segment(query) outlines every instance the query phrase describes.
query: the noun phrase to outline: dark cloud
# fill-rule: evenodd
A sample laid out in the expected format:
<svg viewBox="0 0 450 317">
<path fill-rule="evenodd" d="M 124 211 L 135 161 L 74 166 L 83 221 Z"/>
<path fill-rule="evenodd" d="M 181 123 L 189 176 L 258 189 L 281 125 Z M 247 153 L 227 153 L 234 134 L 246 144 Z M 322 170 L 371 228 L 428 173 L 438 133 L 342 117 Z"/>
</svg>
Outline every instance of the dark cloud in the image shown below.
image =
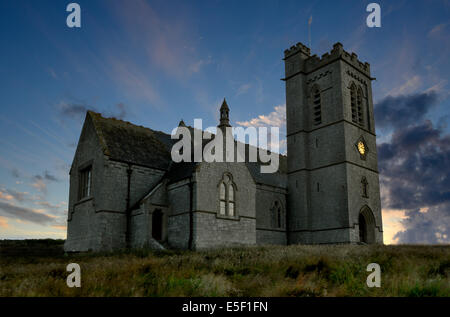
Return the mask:
<svg viewBox="0 0 450 317">
<path fill-rule="evenodd" d="M 389 190 L 389 205 L 384 207 L 399 209 L 407 209 L 418 208 L 436 205 L 450 201 L 450 135 L 444 135 L 442 131 L 434 128 L 429 120 L 423 124 L 407 127 L 403 129 L 398 129 L 394 132 L 390 143 L 383 143 L 378 146 L 380 172 L 382 185 Z"/>
<path fill-rule="evenodd" d="M 396 127 L 399 125 L 405 126 L 422 120 L 427 112 L 438 102 L 438 95 L 433 91 L 430 92 L 408 95 L 403 95 L 394 97 L 388 96 L 377 104 L 374 109 L 377 127 Z"/>
<path fill-rule="evenodd" d="M 120 103 L 116 104 L 113 108 L 106 111 L 101 111 L 96 107 L 83 102 L 81 103 L 62 103 L 60 106 L 60 115 L 64 118 L 68 118 L 82 121 L 85 117 L 87 111 L 91 111 L 103 113 L 102 114 L 107 117 L 111 117 L 122 120 L 126 118 L 128 114 L 128 110 L 126 105 L 124 103 Z"/>
<path fill-rule="evenodd" d="M 49 181 L 55 181 L 55 182 L 59 180 L 54 176 L 51 174 L 46 170 L 44 173 L 44 178 Z"/>
<path fill-rule="evenodd" d="M 46 169 L 42 175 L 35 175 L 33 176 L 33 180 L 38 181 L 58 182 L 60 180 L 55 176 L 53 175 L 48 171 Z"/>
<path fill-rule="evenodd" d="M 16 178 L 20 178 L 20 173 L 18 169 L 15 168 L 14 167 L 11 171 L 12 176 Z"/>
<path fill-rule="evenodd" d="M 47 201 L 43 200 L 44 201 L 39 201 L 35 203 L 38 206 L 44 207 L 47 212 L 52 215 L 59 216 L 63 216 L 67 215 L 67 210 L 63 209 L 68 207 L 66 203 L 53 204 Z"/>
<path fill-rule="evenodd" d="M 397 233 L 394 237 L 400 243 L 429 244 L 450 243 L 450 211 L 449 213 L 450 204 L 446 204 L 441 206 L 431 207 L 425 212 L 421 212 L 418 210 L 411 210 L 406 212 L 407 218 L 401 222 L 406 230 Z"/>
<path fill-rule="evenodd" d="M 54 218 L 42 213 L 36 212 L 35 210 L 28 208 L 16 206 L 9 203 L 0 201 L 0 215 L 14 219 L 18 219 L 35 223 L 43 225 L 51 224 L 54 222 Z"/>
<path fill-rule="evenodd" d="M 127 110 L 125 104 L 121 103 L 120 103 L 116 105 L 116 109 L 115 110 L 110 116 L 120 120 L 123 120 L 127 115 Z"/>
<path fill-rule="evenodd" d="M 389 126 L 394 128 L 390 141 L 377 145 L 378 152 L 380 176 L 380 183 L 386 195 L 383 199 L 383 208 L 406 210 L 407 218 L 403 220 L 404 232 L 400 232 L 395 236 L 400 243 L 431 243 L 450 242 L 448 232 L 450 226 L 450 136 L 443 131 L 444 125 L 434 126 L 431 121 L 424 119 L 429 109 L 433 106 L 437 99 L 437 95 L 432 93 L 398 97 L 388 97 L 377 105 L 377 126 L 381 120 L 381 126 Z M 428 209 L 428 213 L 419 211 Z"/>
<path fill-rule="evenodd" d="M 85 115 L 88 110 L 97 111 L 94 107 L 91 106 L 84 103 L 63 103 L 60 108 L 60 113 L 63 117 L 67 117 L 73 119 L 80 120 L 84 119 Z"/>
<path fill-rule="evenodd" d="M 13 189 L 4 189 L 5 192 L 10 195 L 17 201 L 22 202 L 27 201 L 29 200 L 28 193 L 24 192 L 20 192 Z"/>
</svg>

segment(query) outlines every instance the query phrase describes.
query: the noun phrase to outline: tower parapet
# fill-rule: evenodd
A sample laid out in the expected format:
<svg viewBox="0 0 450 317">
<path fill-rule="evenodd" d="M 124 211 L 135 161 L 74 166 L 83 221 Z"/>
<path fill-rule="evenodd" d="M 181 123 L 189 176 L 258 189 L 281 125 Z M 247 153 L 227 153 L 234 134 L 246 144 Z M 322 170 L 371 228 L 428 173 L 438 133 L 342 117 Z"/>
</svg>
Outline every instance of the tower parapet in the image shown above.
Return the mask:
<svg viewBox="0 0 450 317">
<path fill-rule="evenodd" d="M 339 42 L 335 43 L 331 51 L 326 53 L 319 57 L 315 54 L 311 56 L 310 48 L 299 42 L 294 46 L 284 51 L 284 60 L 285 60 L 299 53 L 303 54 L 302 58 L 304 61 L 303 72 L 309 73 L 314 71 L 335 60 L 339 59 L 343 60 L 367 76 L 371 79 L 370 72 L 370 64 L 366 62 L 362 62 L 358 59 L 357 54 L 348 52 L 343 49 L 343 45 Z"/>
<path fill-rule="evenodd" d="M 287 48 L 284 52 L 285 59 L 291 57 L 291 56 L 301 52 L 302 53 L 308 56 L 310 56 L 310 48 L 299 42 L 296 45 L 292 46 L 288 49 Z"/>
</svg>

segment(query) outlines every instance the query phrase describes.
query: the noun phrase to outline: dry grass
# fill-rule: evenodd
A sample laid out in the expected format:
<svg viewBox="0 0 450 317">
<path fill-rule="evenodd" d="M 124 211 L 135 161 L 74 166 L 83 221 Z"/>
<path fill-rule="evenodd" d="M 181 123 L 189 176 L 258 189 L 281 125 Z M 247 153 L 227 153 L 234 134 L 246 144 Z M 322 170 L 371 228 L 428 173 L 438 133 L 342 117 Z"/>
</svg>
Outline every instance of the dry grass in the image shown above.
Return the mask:
<svg viewBox="0 0 450 317">
<path fill-rule="evenodd" d="M 358 246 L 354 245 L 302 246 L 297 245 L 238 248 L 194 252 L 186 251 L 155 251 L 141 250 L 108 254 L 92 254 L 37 256 L 2 255 L 0 259 L 0 296 L 450 296 L 450 246 Z M 73 262 L 81 265 L 81 288 L 67 288 L 66 283 L 66 265 Z M 366 287 L 367 265 L 373 262 L 381 265 L 381 288 L 370 288 Z"/>
</svg>

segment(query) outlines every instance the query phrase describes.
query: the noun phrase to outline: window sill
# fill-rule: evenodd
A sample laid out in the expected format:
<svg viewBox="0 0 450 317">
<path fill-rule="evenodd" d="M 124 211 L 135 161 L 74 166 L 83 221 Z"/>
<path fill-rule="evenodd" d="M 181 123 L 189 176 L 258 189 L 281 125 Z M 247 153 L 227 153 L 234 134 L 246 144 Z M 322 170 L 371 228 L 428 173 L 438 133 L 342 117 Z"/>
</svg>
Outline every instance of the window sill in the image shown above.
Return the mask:
<svg viewBox="0 0 450 317">
<path fill-rule="evenodd" d="M 217 219 L 231 220 L 240 221 L 240 217 L 237 215 L 233 216 L 225 215 L 217 213 L 216 216 Z"/>
<path fill-rule="evenodd" d="M 94 199 L 91 195 L 90 197 L 86 197 L 81 199 L 75 203 L 74 202 L 74 207 L 78 205 L 82 204 L 86 202 Z"/>
</svg>

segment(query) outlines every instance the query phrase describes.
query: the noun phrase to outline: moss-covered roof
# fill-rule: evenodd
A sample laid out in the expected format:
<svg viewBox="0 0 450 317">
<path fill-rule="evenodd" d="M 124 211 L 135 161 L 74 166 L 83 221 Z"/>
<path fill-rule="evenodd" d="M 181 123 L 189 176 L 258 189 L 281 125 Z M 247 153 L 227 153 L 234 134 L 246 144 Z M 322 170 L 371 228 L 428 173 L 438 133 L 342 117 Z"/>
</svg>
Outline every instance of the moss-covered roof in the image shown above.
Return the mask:
<svg viewBox="0 0 450 317">
<path fill-rule="evenodd" d="M 135 125 L 128 122 L 112 118 L 104 118 L 101 114 L 90 111 L 87 113 L 91 118 L 100 141 L 104 154 L 115 160 L 164 170 L 168 170 L 171 159 L 170 152 L 173 142 L 169 135 L 159 131 L 155 131 L 145 127 Z"/>
</svg>

